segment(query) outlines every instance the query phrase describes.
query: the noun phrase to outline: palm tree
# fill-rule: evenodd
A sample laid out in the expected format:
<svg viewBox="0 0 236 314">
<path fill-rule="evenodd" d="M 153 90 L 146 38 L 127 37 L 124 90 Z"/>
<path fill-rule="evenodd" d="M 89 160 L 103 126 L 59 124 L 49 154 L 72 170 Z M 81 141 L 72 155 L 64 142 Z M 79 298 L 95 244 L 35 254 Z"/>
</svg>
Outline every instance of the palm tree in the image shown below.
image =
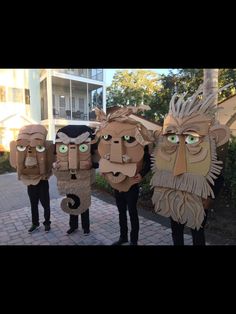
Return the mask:
<svg viewBox="0 0 236 314">
<path fill-rule="evenodd" d="M 214 93 L 215 95 L 215 97 L 214 102 L 217 107 L 218 101 L 218 78 L 219 70 L 217 69 L 204 69 L 204 73 L 203 92 L 203 98 L 205 99 L 210 93 Z"/>
</svg>

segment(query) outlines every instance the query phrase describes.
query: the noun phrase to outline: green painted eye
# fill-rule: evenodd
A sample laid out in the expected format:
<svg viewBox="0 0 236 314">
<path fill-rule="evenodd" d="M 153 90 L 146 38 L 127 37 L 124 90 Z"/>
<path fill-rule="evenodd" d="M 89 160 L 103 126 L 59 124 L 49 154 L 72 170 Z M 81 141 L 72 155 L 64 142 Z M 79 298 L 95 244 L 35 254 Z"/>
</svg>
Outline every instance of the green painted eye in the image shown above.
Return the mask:
<svg viewBox="0 0 236 314">
<path fill-rule="evenodd" d="M 17 150 L 21 152 L 25 151 L 26 147 L 26 146 L 21 145 L 17 145 Z"/>
<path fill-rule="evenodd" d="M 135 141 L 135 138 L 131 136 L 127 135 L 124 135 L 123 138 L 123 140 L 129 143 L 131 143 Z"/>
<path fill-rule="evenodd" d="M 125 139 L 123 140 L 129 141 L 130 140 L 130 136 L 129 135 L 125 135 L 123 138 Z"/>
<path fill-rule="evenodd" d="M 107 135 L 103 135 L 102 138 L 106 141 L 110 140 L 112 137 L 111 135 L 105 134 Z"/>
<path fill-rule="evenodd" d="M 59 152 L 62 153 L 66 153 L 68 150 L 68 146 L 66 145 L 60 145 L 59 148 Z"/>
<path fill-rule="evenodd" d="M 37 145 L 36 147 L 36 151 L 40 152 L 44 152 L 45 151 L 45 147 L 41 145 Z"/>
<path fill-rule="evenodd" d="M 83 153 L 88 151 L 88 147 L 89 149 L 88 145 L 84 144 L 81 144 L 79 147 L 80 152 L 84 152 Z"/>
<path fill-rule="evenodd" d="M 185 141 L 187 144 L 194 144 L 199 142 L 199 137 L 191 135 L 187 135 L 189 136 L 186 136 Z"/>
<path fill-rule="evenodd" d="M 174 144 L 175 144 L 179 143 L 179 139 L 178 135 L 173 134 L 171 135 L 170 135 L 167 137 L 168 141 Z"/>
</svg>

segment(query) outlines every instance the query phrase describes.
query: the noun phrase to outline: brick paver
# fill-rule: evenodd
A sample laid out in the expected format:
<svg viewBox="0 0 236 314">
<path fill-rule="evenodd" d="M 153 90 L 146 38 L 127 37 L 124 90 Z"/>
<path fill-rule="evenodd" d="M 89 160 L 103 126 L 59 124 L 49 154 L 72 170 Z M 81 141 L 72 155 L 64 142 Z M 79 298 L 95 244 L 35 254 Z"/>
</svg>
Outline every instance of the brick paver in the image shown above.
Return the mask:
<svg viewBox="0 0 236 314">
<path fill-rule="evenodd" d="M 91 232 L 89 236 L 84 236 L 81 227 L 79 223 L 79 230 L 73 234 L 67 236 L 66 231 L 68 229 L 69 215 L 63 212 L 60 208 L 61 197 L 56 199 L 51 200 L 51 229 L 49 233 L 45 233 L 42 223 L 39 230 L 32 234 L 28 234 L 28 230 L 31 224 L 31 218 L 30 207 L 0 211 L 0 245 L 109 245 L 119 238 L 119 233 L 118 212 L 116 206 L 105 202 L 93 196 L 92 197 L 92 203 L 90 209 L 90 218 Z M 169 228 L 165 227 L 158 223 L 149 220 L 140 216 L 140 236 L 139 245 L 172 245 L 171 233 Z M 185 245 L 192 244 L 191 236 L 185 234 Z M 40 204 L 39 209 L 41 223 L 43 220 L 43 209 Z"/>
</svg>

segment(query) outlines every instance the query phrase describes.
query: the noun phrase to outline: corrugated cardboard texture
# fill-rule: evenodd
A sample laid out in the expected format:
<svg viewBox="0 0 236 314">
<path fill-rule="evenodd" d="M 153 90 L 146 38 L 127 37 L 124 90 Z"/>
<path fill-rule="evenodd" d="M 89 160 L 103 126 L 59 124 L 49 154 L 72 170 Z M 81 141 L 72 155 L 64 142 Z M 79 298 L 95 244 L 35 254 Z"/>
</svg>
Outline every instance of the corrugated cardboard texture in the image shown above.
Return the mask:
<svg viewBox="0 0 236 314">
<path fill-rule="evenodd" d="M 204 210 L 202 203 L 202 199 L 198 196 L 194 194 L 165 188 L 154 188 L 154 192 L 153 195 L 152 200 L 155 206 L 154 208 L 155 212 L 165 217 L 171 217 L 175 221 L 182 224 L 186 224 L 190 228 L 199 230 L 203 221 L 205 215 Z"/>
<path fill-rule="evenodd" d="M 61 195 L 72 194 L 76 195 L 80 200 L 80 206 L 76 209 L 72 209 L 68 207 L 68 199 L 63 199 L 61 206 L 62 210 L 69 214 L 77 215 L 82 213 L 88 209 L 91 204 L 91 185 L 93 182 L 95 173 L 91 170 L 81 170 L 76 173 L 76 179 L 71 179 L 71 175 L 69 171 L 60 171 L 53 169 L 53 173 L 57 178 L 57 182 L 58 190 Z M 69 201 L 72 203 L 74 201 Z"/>
<path fill-rule="evenodd" d="M 13 167 L 17 169 L 18 179 L 22 181 L 26 185 L 36 185 L 40 180 L 47 179 L 51 176 L 52 172 L 52 164 L 55 160 L 54 149 L 54 145 L 52 141 L 46 141 L 47 131 L 45 127 L 41 125 L 28 125 L 20 129 L 17 139 L 17 141 L 12 141 L 10 145 L 10 162 Z M 36 151 L 36 145 L 41 145 L 45 146 L 45 152 L 40 152 Z M 17 145 L 21 145 L 26 146 L 25 151 L 18 151 L 16 148 Z M 31 152 L 28 151 L 28 147 L 31 147 Z"/>
</svg>

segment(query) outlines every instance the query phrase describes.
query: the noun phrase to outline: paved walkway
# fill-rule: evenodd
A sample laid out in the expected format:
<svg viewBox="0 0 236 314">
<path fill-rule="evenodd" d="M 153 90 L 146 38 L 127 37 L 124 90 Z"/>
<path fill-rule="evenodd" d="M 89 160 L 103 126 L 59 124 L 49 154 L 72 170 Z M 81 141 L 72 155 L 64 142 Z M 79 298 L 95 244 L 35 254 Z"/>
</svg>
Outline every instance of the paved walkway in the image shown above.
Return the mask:
<svg viewBox="0 0 236 314">
<path fill-rule="evenodd" d="M 45 233 L 43 224 L 37 231 L 29 235 L 27 231 L 31 224 L 31 216 L 29 207 L 8 211 L 0 212 L 0 245 L 109 245 L 119 238 L 119 234 L 118 215 L 116 206 L 109 204 L 94 197 L 92 197 L 92 205 L 90 209 L 90 216 L 91 232 L 89 236 L 84 236 L 80 225 L 78 231 L 71 235 L 67 235 L 68 223 L 69 215 L 63 212 L 60 208 L 60 204 L 61 198 L 52 200 L 51 203 L 51 229 L 49 233 Z M 171 233 L 170 229 L 150 220 L 140 217 L 140 236 L 139 245 L 172 245 Z M 192 244 L 191 236 L 185 235 L 185 244 Z M 43 209 L 40 205 L 40 218 L 43 222 Z"/>
<path fill-rule="evenodd" d="M 0 245 L 109 245 L 119 238 L 119 233 L 118 212 L 116 206 L 103 201 L 92 195 L 92 204 L 90 208 L 90 226 L 91 232 L 89 236 L 84 236 L 79 222 L 79 230 L 73 234 L 67 236 L 66 231 L 68 229 L 69 215 L 63 212 L 60 208 L 60 204 L 62 197 L 59 197 L 55 184 L 55 180 L 52 176 L 50 180 L 50 188 L 51 196 L 57 197 L 51 200 L 51 229 L 49 233 L 45 233 L 43 225 L 36 231 L 32 234 L 28 234 L 28 230 L 31 225 L 31 215 L 29 206 L 21 206 L 29 203 L 26 188 L 21 182 L 17 181 L 15 174 L 1 175 L 0 178 Z M 172 245 L 171 232 L 170 228 L 164 226 L 156 222 L 140 216 L 140 230 L 139 245 Z M 185 235 L 185 245 L 192 245 L 192 240 L 190 235 Z M 43 208 L 39 205 L 40 221 L 43 222 Z"/>
</svg>

